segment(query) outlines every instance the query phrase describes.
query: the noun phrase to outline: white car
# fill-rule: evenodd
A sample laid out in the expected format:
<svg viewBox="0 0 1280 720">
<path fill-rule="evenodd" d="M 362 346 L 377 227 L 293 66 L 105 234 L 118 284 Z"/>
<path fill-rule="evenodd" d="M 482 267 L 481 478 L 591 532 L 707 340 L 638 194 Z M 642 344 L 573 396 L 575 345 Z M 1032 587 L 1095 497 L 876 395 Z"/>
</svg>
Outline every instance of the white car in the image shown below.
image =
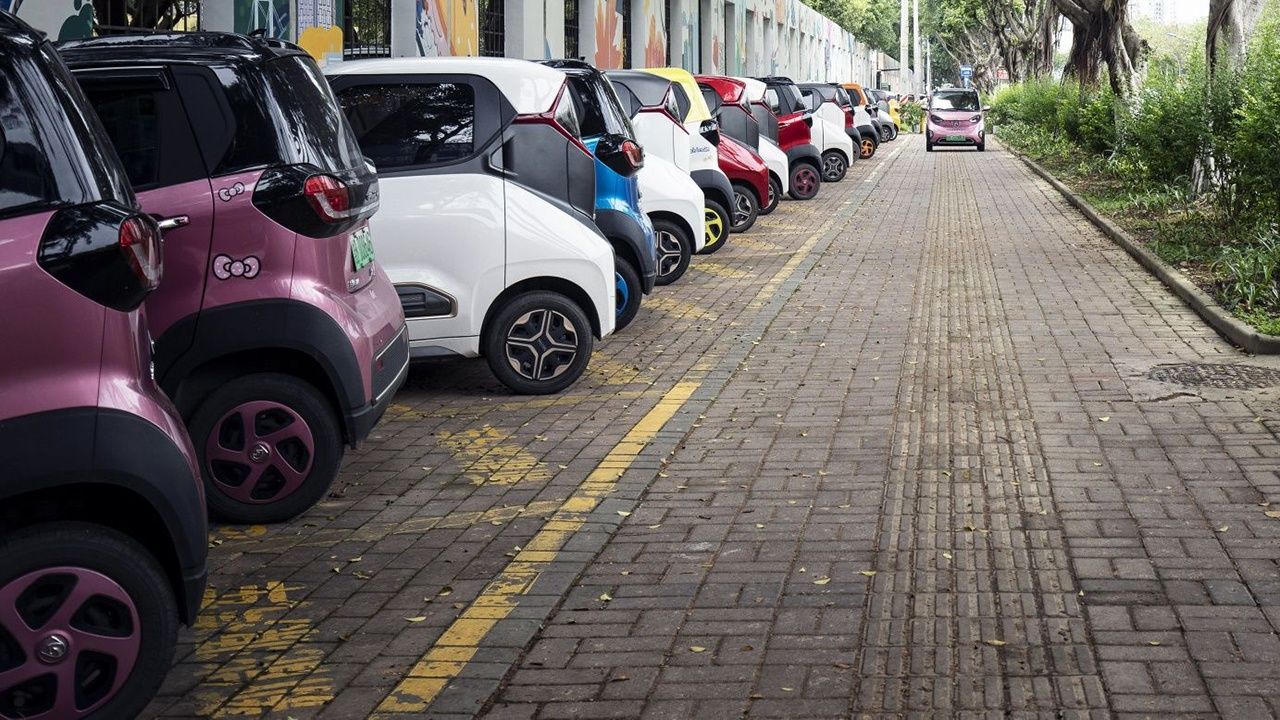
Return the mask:
<svg viewBox="0 0 1280 720">
<path fill-rule="evenodd" d="M 833 85 L 804 84 L 799 86 L 807 107 L 813 116 L 811 131 L 812 142 L 822 152 L 822 169 L 824 182 L 837 182 L 843 179 L 851 162 L 858 158 L 858 149 L 846 131 L 847 121 L 844 108 L 839 105 L 834 92 L 837 88 Z"/>
<path fill-rule="evenodd" d="M 675 281 L 687 270 L 691 255 L 704 249 L 706 238 L 703 228 L 704 193 L 689 173 L 689 132 L 675 117 L 677 110 L 670 81 L 651 74 L 633 71 L 609 71 L 605 73 L 630 119 L 638 141 L 645 150 L 645 164 L 638 173 L 642 208 L 653 224 L 657 236 L 658 254 L 657 284 L 666 285 Z"/>
<path fill-rule="evenodd" d="M 596 339 L 610 335 L 615 328 L 615 272 L 612 248 L 593 224 L 595 161 L 580 139 L 575 109 L 566 91 L 566 76 L 555 69 L 516 59 L 446 57 L 357 60 L 329 66 L 327 76 L 366 156 L 377 166 L 382 207 L 370 222 L 379 261 L 398 290 L 407 320 L 411 358 L 483 355 L 497 378 L 517 393 L 534 394 L 559 393 L 585 371 Z"/>
</svg>

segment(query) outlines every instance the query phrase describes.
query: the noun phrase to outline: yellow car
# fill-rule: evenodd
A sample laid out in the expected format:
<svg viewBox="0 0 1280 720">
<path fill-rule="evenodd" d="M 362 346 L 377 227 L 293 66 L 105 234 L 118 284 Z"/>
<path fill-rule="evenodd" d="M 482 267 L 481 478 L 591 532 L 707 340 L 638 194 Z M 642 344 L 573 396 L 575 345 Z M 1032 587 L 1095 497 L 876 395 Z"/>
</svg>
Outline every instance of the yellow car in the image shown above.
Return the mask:
<svg viewBox="0 0 1280 720">
<path fill-rule="evenodd" d="M 896 130 L 900 132 L 902 124 L 899 109 L 900 111 L 899 101 L 895 98 L 890 98 L 888 102 L 889 110 L 889 115 L 893 122 Z"/>
<path fill-rule="evenodd" d="M 734 206 L 735 193 L 728 177 L 720 168 L 717 150 L 718 127 L 700 89 L 691 73 L 681 68 L 645 68 L 644 71 L 671 81 L 678 112 L 684 115 L 677 120 L 683 123 L 689 137 L 689 155 L 687 159 L 675 158 L 664 158 L 689 171 L 691 177 L 703 191 L 705 200 L 704 217 L 705 245 L 701 253 L 712 253 L 723 247 L 733 225 L 729 212 Z"/>
</svg>

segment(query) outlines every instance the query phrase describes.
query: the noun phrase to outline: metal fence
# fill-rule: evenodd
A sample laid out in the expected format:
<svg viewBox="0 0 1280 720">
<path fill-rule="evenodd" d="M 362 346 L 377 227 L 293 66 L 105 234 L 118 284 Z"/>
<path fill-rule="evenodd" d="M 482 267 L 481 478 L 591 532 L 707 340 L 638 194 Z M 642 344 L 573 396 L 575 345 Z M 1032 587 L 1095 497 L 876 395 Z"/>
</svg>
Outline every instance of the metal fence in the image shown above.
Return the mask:
<svg viewBox="0 0 1280 720">
<path fill-rule="evenodd" d="M 343 12 L 343 58 L 391 57 L 391 33 L 390 29 L 391 7 L 391 0 L 346 0 Z"/>
<path fill-rule="evenodd" d="M 479 54 L 486 57 L 503 57 L 505 53 L 505 0 L 480 0 Z"/>
<path fill-rule="evenodd" d="M 193 32 L 201 29 L 201 0 L 94 0 L 95 32 L 100 35 L 146 32 Z"/>
</svg>

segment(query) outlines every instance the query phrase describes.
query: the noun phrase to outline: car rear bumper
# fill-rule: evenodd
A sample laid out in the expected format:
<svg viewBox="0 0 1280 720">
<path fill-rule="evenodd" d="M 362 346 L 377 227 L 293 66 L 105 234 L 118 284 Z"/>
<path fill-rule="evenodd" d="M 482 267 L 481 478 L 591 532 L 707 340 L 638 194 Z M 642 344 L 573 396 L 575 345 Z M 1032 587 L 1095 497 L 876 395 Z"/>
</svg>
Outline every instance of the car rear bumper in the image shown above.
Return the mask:
<svg viewBox="0 0 1280 720">
<path fill-rule="evenodd" d="M 409 362 L 409 346 L 407 326 L 402 324 L 400 330 L 379 352 L 374 358 L 370 370 L 374 395 L 367 405 L 347 412 L 346 422 L 353 445 L 366 438 L 380 419 L 396 393 L 407 377 Z"/>
</svg>

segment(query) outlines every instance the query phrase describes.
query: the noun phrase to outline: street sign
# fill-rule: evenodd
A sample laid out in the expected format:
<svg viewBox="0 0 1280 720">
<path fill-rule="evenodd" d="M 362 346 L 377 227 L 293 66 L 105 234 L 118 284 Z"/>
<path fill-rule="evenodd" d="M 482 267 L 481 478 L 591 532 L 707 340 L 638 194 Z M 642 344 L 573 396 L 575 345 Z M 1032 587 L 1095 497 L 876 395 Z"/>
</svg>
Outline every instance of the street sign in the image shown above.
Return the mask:
<svg viewBox="0 0 1280 720">
<path fill-rule="evenodd" d="M 965 64 L 960 66 L 960 75 L 962 79 L 967 80 L 971 79 L 973 76 L 973 66 Z"/>
</svg>

